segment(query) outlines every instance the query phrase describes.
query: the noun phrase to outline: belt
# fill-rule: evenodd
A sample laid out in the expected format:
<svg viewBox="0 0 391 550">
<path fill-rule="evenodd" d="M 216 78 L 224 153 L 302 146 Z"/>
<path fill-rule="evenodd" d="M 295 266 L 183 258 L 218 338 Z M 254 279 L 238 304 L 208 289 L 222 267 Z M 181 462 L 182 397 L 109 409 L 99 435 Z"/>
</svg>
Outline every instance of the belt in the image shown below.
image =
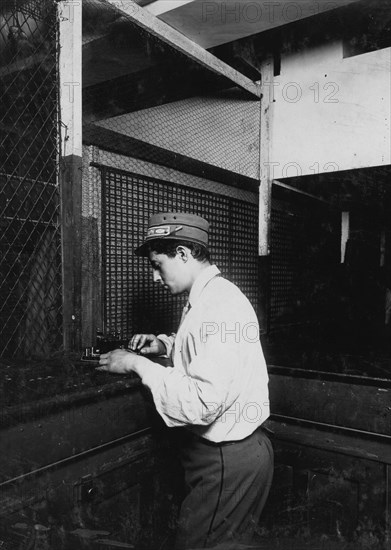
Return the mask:
<svg viewBox="0 0 391 550">
<path fill-rule="evenodd" d="M 242 439 L 238 440 L 231 440 L 219 442 L 215 442 L 202 437 L 192 432 L 189 432 L 192 437 L 197 441 L 205 445 L 215 447 L 223 447 L 232 445 L 239 444 L 249 439 L 257 433 L 261 432 L 264 433 L 263 427 L 258 427 L 256 430 L 246 437 Z"/>
</svg>

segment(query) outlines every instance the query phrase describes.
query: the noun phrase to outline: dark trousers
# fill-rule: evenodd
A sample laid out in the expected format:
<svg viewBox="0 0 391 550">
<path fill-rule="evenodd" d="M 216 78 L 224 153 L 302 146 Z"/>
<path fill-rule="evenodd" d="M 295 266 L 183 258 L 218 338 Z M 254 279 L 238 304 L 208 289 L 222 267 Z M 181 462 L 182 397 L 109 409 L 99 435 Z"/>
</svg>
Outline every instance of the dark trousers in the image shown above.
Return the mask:
<svg viewBox="0 0 391 550">
<path fill-rule="evenodd" d="M 176 550 L 209 548 L 218 545 L 235 542 L 248 544 L 257 526 L 271 486 L 273 474 L 273 451 L 270 441 L 261 428 L 240 442 L 218 444 L 212 444 L 191 435 L 184 435 L 181 444 L 181 458 L 184 469 L 187 494 L 182 504 L 176 543 Z"/>
</svg>

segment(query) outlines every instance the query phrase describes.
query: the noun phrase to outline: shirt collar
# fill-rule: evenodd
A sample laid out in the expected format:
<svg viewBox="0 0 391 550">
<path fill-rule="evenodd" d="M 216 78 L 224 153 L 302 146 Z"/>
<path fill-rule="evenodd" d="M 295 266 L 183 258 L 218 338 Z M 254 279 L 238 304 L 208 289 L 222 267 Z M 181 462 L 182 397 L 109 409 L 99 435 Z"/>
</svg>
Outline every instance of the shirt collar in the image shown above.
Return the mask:
<svg viewBox="0 0 391 550">
<path fill-rule="evenodd" d="M 213 278 L 218 275 L 220 275 L 220 271 L 216 265 L 211 265 L 204 269 L 198 276 L 195 280 L 190 291 L 189 296 L 189 302 L 192 307 L 194 306 L 197 300 L 205 287 L 209 282 Z"/>
</svg>

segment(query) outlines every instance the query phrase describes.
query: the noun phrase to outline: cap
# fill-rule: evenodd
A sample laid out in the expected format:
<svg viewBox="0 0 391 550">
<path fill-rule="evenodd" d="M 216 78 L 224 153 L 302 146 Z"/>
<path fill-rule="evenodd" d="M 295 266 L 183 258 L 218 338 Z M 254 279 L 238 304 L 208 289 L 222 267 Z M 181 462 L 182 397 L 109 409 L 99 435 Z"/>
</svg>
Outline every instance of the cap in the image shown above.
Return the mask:
<svg viewBox="0 0 391 550">
<path fill-rule="evenodd" d="M 134 251 L 137 256 L 146 256 L 148 253 L 148 242 L 158 239 L 169 240 L 177 240 L 194 242 L 206 246 L 208 245 L 209 223 L 203 218 L 195 214 L 170 212 L 155 214 L 149 219 L 146 237 L 143 244 Z"/>
</svg>

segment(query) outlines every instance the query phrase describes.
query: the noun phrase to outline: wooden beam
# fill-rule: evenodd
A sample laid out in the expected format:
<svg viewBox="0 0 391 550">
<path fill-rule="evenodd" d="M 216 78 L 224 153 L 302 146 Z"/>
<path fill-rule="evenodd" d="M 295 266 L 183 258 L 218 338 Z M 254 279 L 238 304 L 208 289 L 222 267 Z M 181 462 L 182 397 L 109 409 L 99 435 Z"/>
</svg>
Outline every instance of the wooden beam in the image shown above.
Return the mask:
<svg viewBox="0 0 391 550">
<path fill-rule="evenodd" d="M 59 179 L 61 198 L 62 263 L 63 271 L 63 343 L 65 351 L 80 351 L 81 315 L 81 212 L 82 198 L 81 194 L 82 162 L 82 128 L 81 115 L 82 105 L 81 82 L 81 54 L 82 50 L 81 35 L 81 2 L 66 2 L 60 1 L 58 5 L 59 33 L 60 44 L 59 57 L 59 79 L 61 134 L 61 153 Z"/>
<path fill-rule="evenodd" d="M 274 63 L 272 55 L 268 55 L 261 65 L 261 98 L 260 107 L 261 111 L 260 116 L 260 154 L 259 165 L 260 169 L 259 182 L 259 207 L 258 230 L 258 253 L 259 257 L 258 270 L 259 281 L 258 310 L 258 315 L 261 332 L 266 334 L 269 330 L 270 290 L 270 241 L 271 195 L 272 175 L 270 171 L 271 148 L 272 110 L 273 105 L 272 90 L 272 86 L 274 71 Z"/>
<path fill-rule="evenodd" d="M 118 12 L 118 14 L 122 16 L 126 15 L 130 21 L 150 34 L 186 56 L 208 70 L 231 81 L 232 84 L 239 87 L 257 98 L 261 97 L 260 86 L 231 67 L 223 62 L 176 30 L 154 16 L 131 0 L 127 0 L 122 2 L 117 0 L 107 0 Z"/>
<path fill-rule="evenodd" d="M 315 195 L 307 192 L 300 189 L 284 183 L 279 181 L 280 180 L 273 180 L 272 184 L 276 186 L 287 190 L 294 193 L 304 196 L 323 203 L 328 205 L 332 205 L 332 203 L 331 202 L 324 199 L 320 196 Z"/>
<path fill-rule="evenodd" d="M 82 156 L 82 123 L 81 119 L 82 109 L 82 15 L 81 2 L 74 2 L 58 1 L 59 33 L 60 46 L 59 55 L 60 102 L 62 133 L 61 144 L 62 148 L 61 155 L 65 157 L 71 155 Z"/>
<path fill-rule="evenodd" d="M 270 251 L 269 246 L 270 213 L 271 209 L 271 188 L 273 176 L 271 168 L 272 123 L 273 95 L 274 63 L 270 54 L 262 64 L 261 71 L 262 79 L 261 90 L 262 94 L 261 99 L 260 132 L 260 179 L 259 202 L 259 256 L 268 256 Z"/>
</svg>

